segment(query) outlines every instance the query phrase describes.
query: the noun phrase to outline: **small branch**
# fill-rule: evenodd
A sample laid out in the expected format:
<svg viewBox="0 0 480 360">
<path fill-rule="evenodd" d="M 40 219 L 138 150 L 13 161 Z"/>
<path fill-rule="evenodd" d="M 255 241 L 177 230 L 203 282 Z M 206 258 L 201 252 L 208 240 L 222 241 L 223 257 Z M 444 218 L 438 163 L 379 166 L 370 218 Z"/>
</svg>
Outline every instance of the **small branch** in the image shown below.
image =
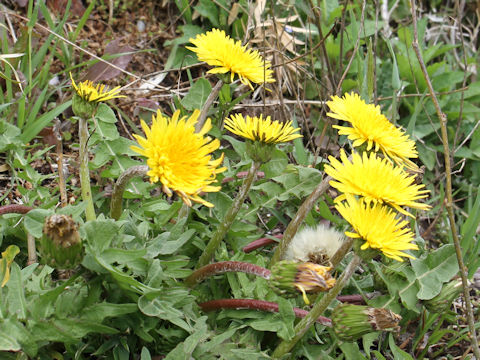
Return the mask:
<svg viewBox="0 0 480 360">
<path fill-rule="evenodd" d="M 16 204 L 10 204 L 8 205 L 0 206 L 0 216 L 6 214 L 13 213 L 22 214 L 26 214 L 33 209 L 32 207 L 24 205 Z"/>
<path fill-rule="evenodd" d="M 275 240 L 268 237 L 264 237 L 251 242 L 244 247 L 242 248 L 243 252 L 248 253 L 253 251 L 259 248 L 278 243 L 279 242 Z M 272 236 L 278 239 L 280 239 L 284 236 L 282 234 L 278 235 Z"/>
<path fill-rule="evenodd" d="M 211 106 L 217 97 L 223 85 L 223 81 L 219 80 L 216 84 L 207 98 L 205 103 L 201 110 L 201 112 L 198 118 L 197 122 L 195 126 L 197 132 L 201 130 L 207 117 L 208 111 Z"/>
<path fill-rule="evenodd" d="M 244 262 L 236 261 L 225 261 L 223 262 L 213 263 L 204 266 L 194 271 L 185 281 L 187 286 L 192 287 L 206 278 L 212 276 L 222 274 L 228 272 L 241 272 L 258 276 L 269 279 L 272 271 L 254 264 Z"/>
<path fill-rule="evenodd" d="M 255 177 L 255 175 L 261 164 L 257 162 L 253 162 L 248 174 L 243 183 L 235 199 L 225 215 L 223 220 L 213 235 L 199 259 L 197 264 L 197 268 L 204 266 L 212 259 L 216 250 L 225 236 L 242 206 Z"/>
<path fill-rule="evenodd" d="M 59 127 L 60 122 L 58 121 L 56 125 L 55 125 L 53 129 L 56 140 L 57 163 L 58 169 L 58 181 L 61 203 L 61 207 L 67 206 L 68 202 L 65 177 L 63 167 L 63 146 L 62 137 L 60 132 Z"/>
<path fill-rule="evenodd" d="M 136 176 L 145 176 L 148 170 L 148 166 L 144 165 L 138 165 L 130 168 L 123 172 L 117 180 L 115 184 L 113 192 L 111 198 L 110 211 L 110 215 L 112 219 L 118 220 L 122 213 L 122 204 L 123 194 L 127 185 L 132 178 Z"/>
<path fill-rule="evenodd" d="M 333 288 L 322 297 L 317 299 L 311 310 L 295 327 L 295 336 L 289 341 L 282 341 L 275 350 L 272 356 L 275 359 L 280 358 L 291 350 L 295 345 L 303 336 L 314 323 L 319 316 L 326 310 L 329 305 L 336 297 L 348 282 L 355 270 L 357 266 L 361 263 L 361 259 L 358 255 L 354 255 L 354 257 L 345 269 Z"/>
<path fill-rule="evenodd" d="M 35 241 L 36 241 L 35 237 L 29 233 L 27 233 L 27 246 L 28 256 L 27 265 L 30 265 L 37 262 L 36 245 Z"/>
<path fill-rule="evenodd" d="M 337 85 L 336 94 L 339 95 L 340 93 L 341 87 L 349 71 L 357 52 L 359 48 L 361 35 L 363 31 L 365 14 L 366 0 L 364 0 L 362 6 L 361 18 L 360 23 L 360 27 L 354 48 L 349 60 L 348 64 L 343 73 L 340 80 Z"/>
<path fill-rule="evenodd" d="M 472 349 L 476 358 L 480 360 L 480 350 L 476 333 L 475 324 L 475 320 L 472 308 L 467 277 L 468 271 L 464 264 L 462 252 L 456 226 L 455 217 L 453 210 L 452 180 L 451 177 L 451 166 L 450 159 L 451 155 L 448 138 L 447 127 L 447 116 L 442 111 L 426 68 L 418 43 L 418 36 L 415 0 L 411 0 L 411 5 L 412 19 L 414 34 L 414 39 L 412 45 L 423 73 L 424 78 L 430 91 L 431 97 L 435 107 L 438 118 L 440 122 L 445 166 L 446 180 L 445 188 L 447 197 L 446 208 L 449 220 L 451 232 L 458 262 L 460 275 L 462 281 L 464 298 L 470 337 L 472 342 Z"/>
<path fill-rule="evenodd" d="M 88 149 L 87 144 L 89 136 L 88 135 L 88 128 L 87 121 L 79 116 L 79 157 L 80 167 L 79 172 L 81 187 L 82 198 L 86 203 L 86 207 L 85 212 L 87 221 L 91 221 L 96 219 L 95 211 L 92 196 L 90 180 L 90 175 L 88 165 Z"/>
<path fill-rule="evenodd" d="M 270 267 L 274 265 L 277 262 L 283 259 L 285 253 L 292 239 L 305 218 L 311 210 L 321 195 L 328 189 L 330 180 L 332 180 L 331 176 L 327 176 L 317 187 L 302 204 L 298 210 L 294 218 L 290 222 L 287 227 L 284 233 L 283 237 L 280 241 L 272 258 L 270 263 Z"/>
<path fill-rule="evenodd" d="M 213 300 L 198 304 L 204 312 L 219 310 L 222 309 L 251 309 L 263 311 L 274 312 L 279 312 L 279 306 L 277 303 L 260 300 L 248 299 L 220 299 L 216 300 Z M 328 327 L 331 327 L 331 319 L 321 316 L 320 316 L 314 321 Z M 309 313 L 307 311 L 294 307 L 293 309 L 296 317 L 303 318 Z"/>
<path fill-rule="evenodd" d="M 332 268 L 336 268 L 336 267 L 350 250 L 353 244 L 353 239 L 351 238 L 347 238 L 336 252 L 330 260 L 330 261 Z"/>
</svg>

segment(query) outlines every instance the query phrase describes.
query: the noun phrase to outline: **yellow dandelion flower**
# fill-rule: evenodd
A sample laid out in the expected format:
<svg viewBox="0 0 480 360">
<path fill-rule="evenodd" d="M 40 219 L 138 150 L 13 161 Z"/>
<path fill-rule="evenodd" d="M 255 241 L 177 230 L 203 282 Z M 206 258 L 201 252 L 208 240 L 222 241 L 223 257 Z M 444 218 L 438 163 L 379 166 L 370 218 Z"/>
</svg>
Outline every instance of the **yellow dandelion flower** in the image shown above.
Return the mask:
<svg viewBox="0 0 480 360">
<path fill-rule="evenodd" d="M 179 119 L 180 111 L 176 111 L 171 118 L 165 117 L 158 110 L 156 115 L 152 116 L 152 124 L 150 128 L 142 119 L 141 125 L 145 133 L 146 138 L 134 134 L 141 148 L 133 145 L 131 149 L 146 157 L 149 169 L 148 174 L 152 183 L 161 182 L 163 190 L 168 196 L 172 196 L 172 190 L 177 193 L 188 206 L 192 205 L 191 201 L 197 202 L 209 207 L 214 206 L 199 196 L 200 192 L 217 192 L 222 187 L 209 185 L 215 181 L 216 175 L 227 168 L 217 168 L 223 160 L 223 156 L 213 161 L 211 153 L 220 147 L 220 143 L 218 139 L 211 140 L 206 134 L 211 128 L 211 123 L 209 118 L 200 131 L 196 133 L 195 127 L 200 111 L 196 109 L 189 118 L 183 117 Z"/>
<path fill-rule="evenodd" d="M 400 219 L 396 217 L 396 212 L 390 207 L 378 204 L 368 204 L 363 199 L 359 200 L 348 194 L 345 201 L 336 204 L 336 208 L 339 212 L 351 225 L 355 232 L 345 232 L 346 235 L 352 238 L 360 238 L 366 242 L 361 246 L 362 251 L 368 248 L 380 250 L 385 256 L 399 261 L 403 261 L 402 257 L 408 257 L 413 258 L 413 256 L 403 252 L 405 250 L 417 250 L 418 246 L 413 243 L 414 235 L 408 227 L 408 222 Z"/>
<path fill-rule="evenodd" d="M 268 61 L 264 61 L 258 51 L 242 46 L 240 41 L 235 41 L 225 34 L 224 30 L 214 29 L 204 34 L 200 34 L 194 39 L 189 40 L 196 47 L 185 47 L 196 53 L 199 60 L 204 61 L 209 65 L 216 67 L 208 71 L 208 73 L 219 74 L 231 73 L 231 80 L 232 82 L 236 73 L 242 83 L 253 89 L 251 82 L 258 84 L 270 83 L 275 81 L 272 76 L 273 72 L 270 68 L 272 64 Z"/>
<path fill-rule="evenodd" d="M 356 147 L 366 143 L 368 152 L 373 148 L 376 151 L 381 150 L 384 155 L 392 160 L 399 165 L 404 164 L 409 168 L 416 169 L 419 167 L 409 159 L 419 157 L 415 146 L 415 142 L 403 131 L 390 122 L 381 112 L 380 107 L 372 104 L 367 104 L 361 99 L 359 95 L 352 92 L 351 94 L 345 94 L 343 98 L 336 96 L 332 96 L 332 100 L 327 102 L 331 112 L 326 114 L 333 118 L 349 122 L 352 127 L 335 125 L 333 127 L 338 129 L 340 135 L 346 135 L 353 142 L 352 146 Z"/>
<path fill-rule="evenodd" d="M 402 168 L 396 166 L 387 159 L 382 159 L 376 156 L 373 152 L 368 155 L 365 151 L 361 156 L 357 153 L 352 153 L 352 163 L 347 157 L 342 148 L 341 153 L 341 162 L 331 156 L 329 158 L 330 164 L 325 165 L 325 172 L 337 181 L 331 181 L 330 185 L 337 189 L 345 194 L 339 196 L 335 201 L 340 201 L 344 199 L 346 194 L 358 195 L 364 197 L 367 203 L 385 203 L 393 207 L 405 215 L 413 216 L 400 207 L 405 206 L 424 210 L 428 210 L 431 206 L 415 201 L 427 197 L 428 190 L 424 190 L 424 184 L 417 185 L 415 182 L 415 176 L 410 176 L 402 170 Z"/>
<path fill-rule="evenodd" d="M 287 142 L 303 136 L 295 132 L 301 129 L 292 127 L 292 122 L 282 123 L 278 121 L 272 121 L 269 115 L 264 120 L 261 114 L 260 117 L 253 117 L 248 116 L 245 118 L 240 114 L 235 114 L 225 120 L 225 128 L 235 134 L 254 141 L 257 141 L 268 144 L 273 144 Z"/>
<path fill-rule="evenodd" d="M 120 85 L 110 90 L 106 86 L 102 84 L 97 84 L 96 87 L 92 81 L 88 80 L 81 82 L 77 85 L 74 80 L 70 72 L 70 76 L 72 83 L 72 85 L 78 95 L 84 100 L 88 102 L 94 102 L 96 103 L 109 100 L 115 98 L 121 98 L 126 96 L 118 95 L 120 91 Z"/>
</svg>

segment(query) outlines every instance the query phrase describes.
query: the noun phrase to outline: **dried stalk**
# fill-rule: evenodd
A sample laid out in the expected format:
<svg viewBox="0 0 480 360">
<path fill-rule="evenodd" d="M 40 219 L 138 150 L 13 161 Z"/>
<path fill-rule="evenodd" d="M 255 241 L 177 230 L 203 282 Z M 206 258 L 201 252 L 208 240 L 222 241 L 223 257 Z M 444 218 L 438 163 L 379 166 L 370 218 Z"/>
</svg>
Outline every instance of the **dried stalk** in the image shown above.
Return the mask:
<svg viewBox="0 0 480 360">
<path fill-rule="evenodd" d="M 213 257 L 216 250 L 227 233 L 246 198 L 249 190 L 254 180 L 257 171 L 261 164 L 258 162 L 253 162 L 251 167 L 236 197 L 224 217 L 221 223 L 213 235 L 199 259 L 197 265 L 197 269 L 208 264 Z"/>
<path fill-rule="evenodd" d="M 294 218 L 290 222 L 287 227 L 284 233 L 283 237 L 280 241 L 270 262 L 270 267 L 274 265 L 277 262 L 283 259 L 285 253 L 290 243 L 297 231 L 299 227 L 305 218 L 311 210 L 321 195 L 328 189 L 330 180 L 332 180 L 331 176 L 327 176 L 315 189 L 303 203 L 298 210 Z"/>
<path fill-rule="evenodd" d="M 445 189 L 447 197 L 446 208 L 448 216 L 454 245 L 459 266 L 459 270 L 462 282 L 469 330 L 469 334 L 472 342 L 472 349 L 476 358 L 480 360 L 480 351 L 475 328 L 475 320 L 471 303 L 467 276 L 468 270 L 465 266 L 462 255 L 459 238 L 457 232 L 455 218 L 453 210 L 453 203 L 452 188 L 450 154 L 447 130 L 447 118 L 445 113 L 443 113 L 440 106 L 434 90 L 419 48 L 415 0 L 411 0 L 412 22 L 413 22 L 414 38 L 412 45 L 420 65 L 423 75 L 428 87 L 440 122 L 444 156 L 446 179 Z"/>
<path fill-rule="evenodd" d="M 201 110 L 201 112 L 197 120 L 197 122 L 195 126 L 197 132 L 201 130 L 207 117 L 207 114 L 209 109 L 217 97 L 223 85 L 223 81 L 219 80 L 216 84 L 207 98 Z"/>
</svg>

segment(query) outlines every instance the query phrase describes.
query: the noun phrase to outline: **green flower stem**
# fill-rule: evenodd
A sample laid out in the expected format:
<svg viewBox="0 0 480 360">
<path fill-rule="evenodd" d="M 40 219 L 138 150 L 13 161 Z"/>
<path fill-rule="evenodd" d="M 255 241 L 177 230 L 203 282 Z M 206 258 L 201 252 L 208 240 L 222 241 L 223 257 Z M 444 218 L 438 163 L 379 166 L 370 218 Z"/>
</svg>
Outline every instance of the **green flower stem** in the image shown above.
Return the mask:
<svg viewBox="0 0 480 360">
<path fill-rule="evenodd" d="M 353 258 L 341 275 L 332 289 L 322 297 L 316 300 L 311 310 L 295 327 L 295 336 L 289 341 L 282 341 L 277 347 L 273 353 L 272 358 L 280 358 L 291 350 L 315 322 L 318 317 L 322 314 L 345 286 L 353 274 L 356 268 L 362 261 L 360 257 L 355 254 Z"/>
<path fill-rule="evenodd" d="M 305 218 L 311 210 L 321 195 L 328 189 L 330 180 L 332 180 L 331 176 L 327 176 L 315 189 L 308 197 L 303 203 L 298 210 L 294 218 L 290 222 L 284 232 L 283 237 L 280 241 L 270 262 L 270 267 L 274 265 L 277 262 L 283 259 L 284 256 L 289 244 L 296 233 L 299 227 Z"/>
<path fill-rule="evenodd" d="M 110 215 L 112 219 L 118 220 L 122 213 L 122 202 L 124 190 L 131 179 L 136 176 L 145 176 L 148 170 L 148 166 L 144 165 L 138 165 L 130 168 L 125 171 L 120 175 L 115 184 L 111 199 L 110 208 Z"/>
<path fill-rule="evenodd" d="M 250 274 L 262 277 L 267 279 L 271 276 L 271 271 L 267 269 L 254 264 L 244 262 L 236 261 L 225 261 L 223 262 L 213 263 L 204 266 L 194 271 L 185 281 L 187 286 L 192 287 L 206 278 L 212 276 L 229 272 L 241 272 Z"/>
<path fill-rule="evenodd" d="M 246 197 L 255 177 L 255 175 L 261 164 L 258 162 L 253 162 L 251 167 L 235 199 L 225 215 L 223 220 L 213 235 L 199 259 L 197 265 L 197 269 L 208 264 L 213 257 L 215 252 L 231 226 L 235 218 L 243 204 Z"/>
<path fill-rule="evenodd" d="M 88 136 L 88 127 L 87 122 L 84 118 L 79 118 L 79 154 L 80 168 L 79 173 L 80 177 L 82 198 L 86 203 L 86 207 L 85 212 L 87 221 L 95 220 L 96 218 L 91 189 L 90 181 L 90 177 L 88 165 L 88 150 L 87 146 Z"/>
</svg>

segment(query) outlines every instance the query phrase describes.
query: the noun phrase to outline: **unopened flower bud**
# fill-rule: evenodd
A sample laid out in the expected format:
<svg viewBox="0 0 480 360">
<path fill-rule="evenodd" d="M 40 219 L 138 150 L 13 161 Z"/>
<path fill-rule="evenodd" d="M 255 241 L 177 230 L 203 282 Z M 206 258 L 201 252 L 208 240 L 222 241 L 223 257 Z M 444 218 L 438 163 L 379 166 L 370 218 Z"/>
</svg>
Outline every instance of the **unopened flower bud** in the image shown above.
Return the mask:
<svg viewBox="0 0 480 360">
<path fill-rule="evenodd" d="M 78 231 L 78 227 L 72 218 L 66 215 L 55 214 L 45 219 L 43 230 L 43 235 L 40 241 L 40 251 L 42 261 L 48 265 L 57 269 L 71 269 L 77 266 L 83 260 L 83 245 Z"/>
<path fill-rule="evenodd" d="M 280 261 L 273 266 L 269 284 L 278 294 L 288 294 L 292 295 L 301 292 L 305 303 L 308 304 L 310 303 L 305 293 L 316 293 L 330 290 L 335 284 L 335 280 L 329 272 L 332 268 L 309 262 L 303 263 L 298 263 L 290 261 Z"/>
<path fill-rule="evenodd" d="M 353 249 L 354 251 L 363 261 L 368 262 L 377 256 L 381 254 L 381 252 L 377 249 L 372 248 L 370 247 L 364 250 L 360 249 L 364 243 L 365 242 L 361 239 L 355 239 L 353 243 Z"/>
<path fill-rule="evenodd" d="M 246 140 L 246 153 L 253 161 L 261 163 L 265 163 L 270 160 L 272 155 L 275 148 L 275 143 L 265 143 L 261 141 L 256 141 Z"/>
<path fill-rule="evenodd" d="M 398 329 L 398 325 L 401 320 L 401 316 L 389 310 L 380 308 L 375 308 L 364 306 L 349 304 L 339 304 L 333 311 L 331 316 L 332 322 L 332 326 L 338 338 L 347 341 L 353 341 L 368 333 L 378 331 L 390 331 Z"/>
<path fill-rule="evenodd" d="M 72 104 L 72 109 L 75 115 L 83 119 L 88 119 L 92 117 L 92 116 L 95 112 L 97 107 L 98 107 L 98 103 L 94 102 L 90 102 L 86 100 L 76 93 L 73 95 Z"/>
</svg>

